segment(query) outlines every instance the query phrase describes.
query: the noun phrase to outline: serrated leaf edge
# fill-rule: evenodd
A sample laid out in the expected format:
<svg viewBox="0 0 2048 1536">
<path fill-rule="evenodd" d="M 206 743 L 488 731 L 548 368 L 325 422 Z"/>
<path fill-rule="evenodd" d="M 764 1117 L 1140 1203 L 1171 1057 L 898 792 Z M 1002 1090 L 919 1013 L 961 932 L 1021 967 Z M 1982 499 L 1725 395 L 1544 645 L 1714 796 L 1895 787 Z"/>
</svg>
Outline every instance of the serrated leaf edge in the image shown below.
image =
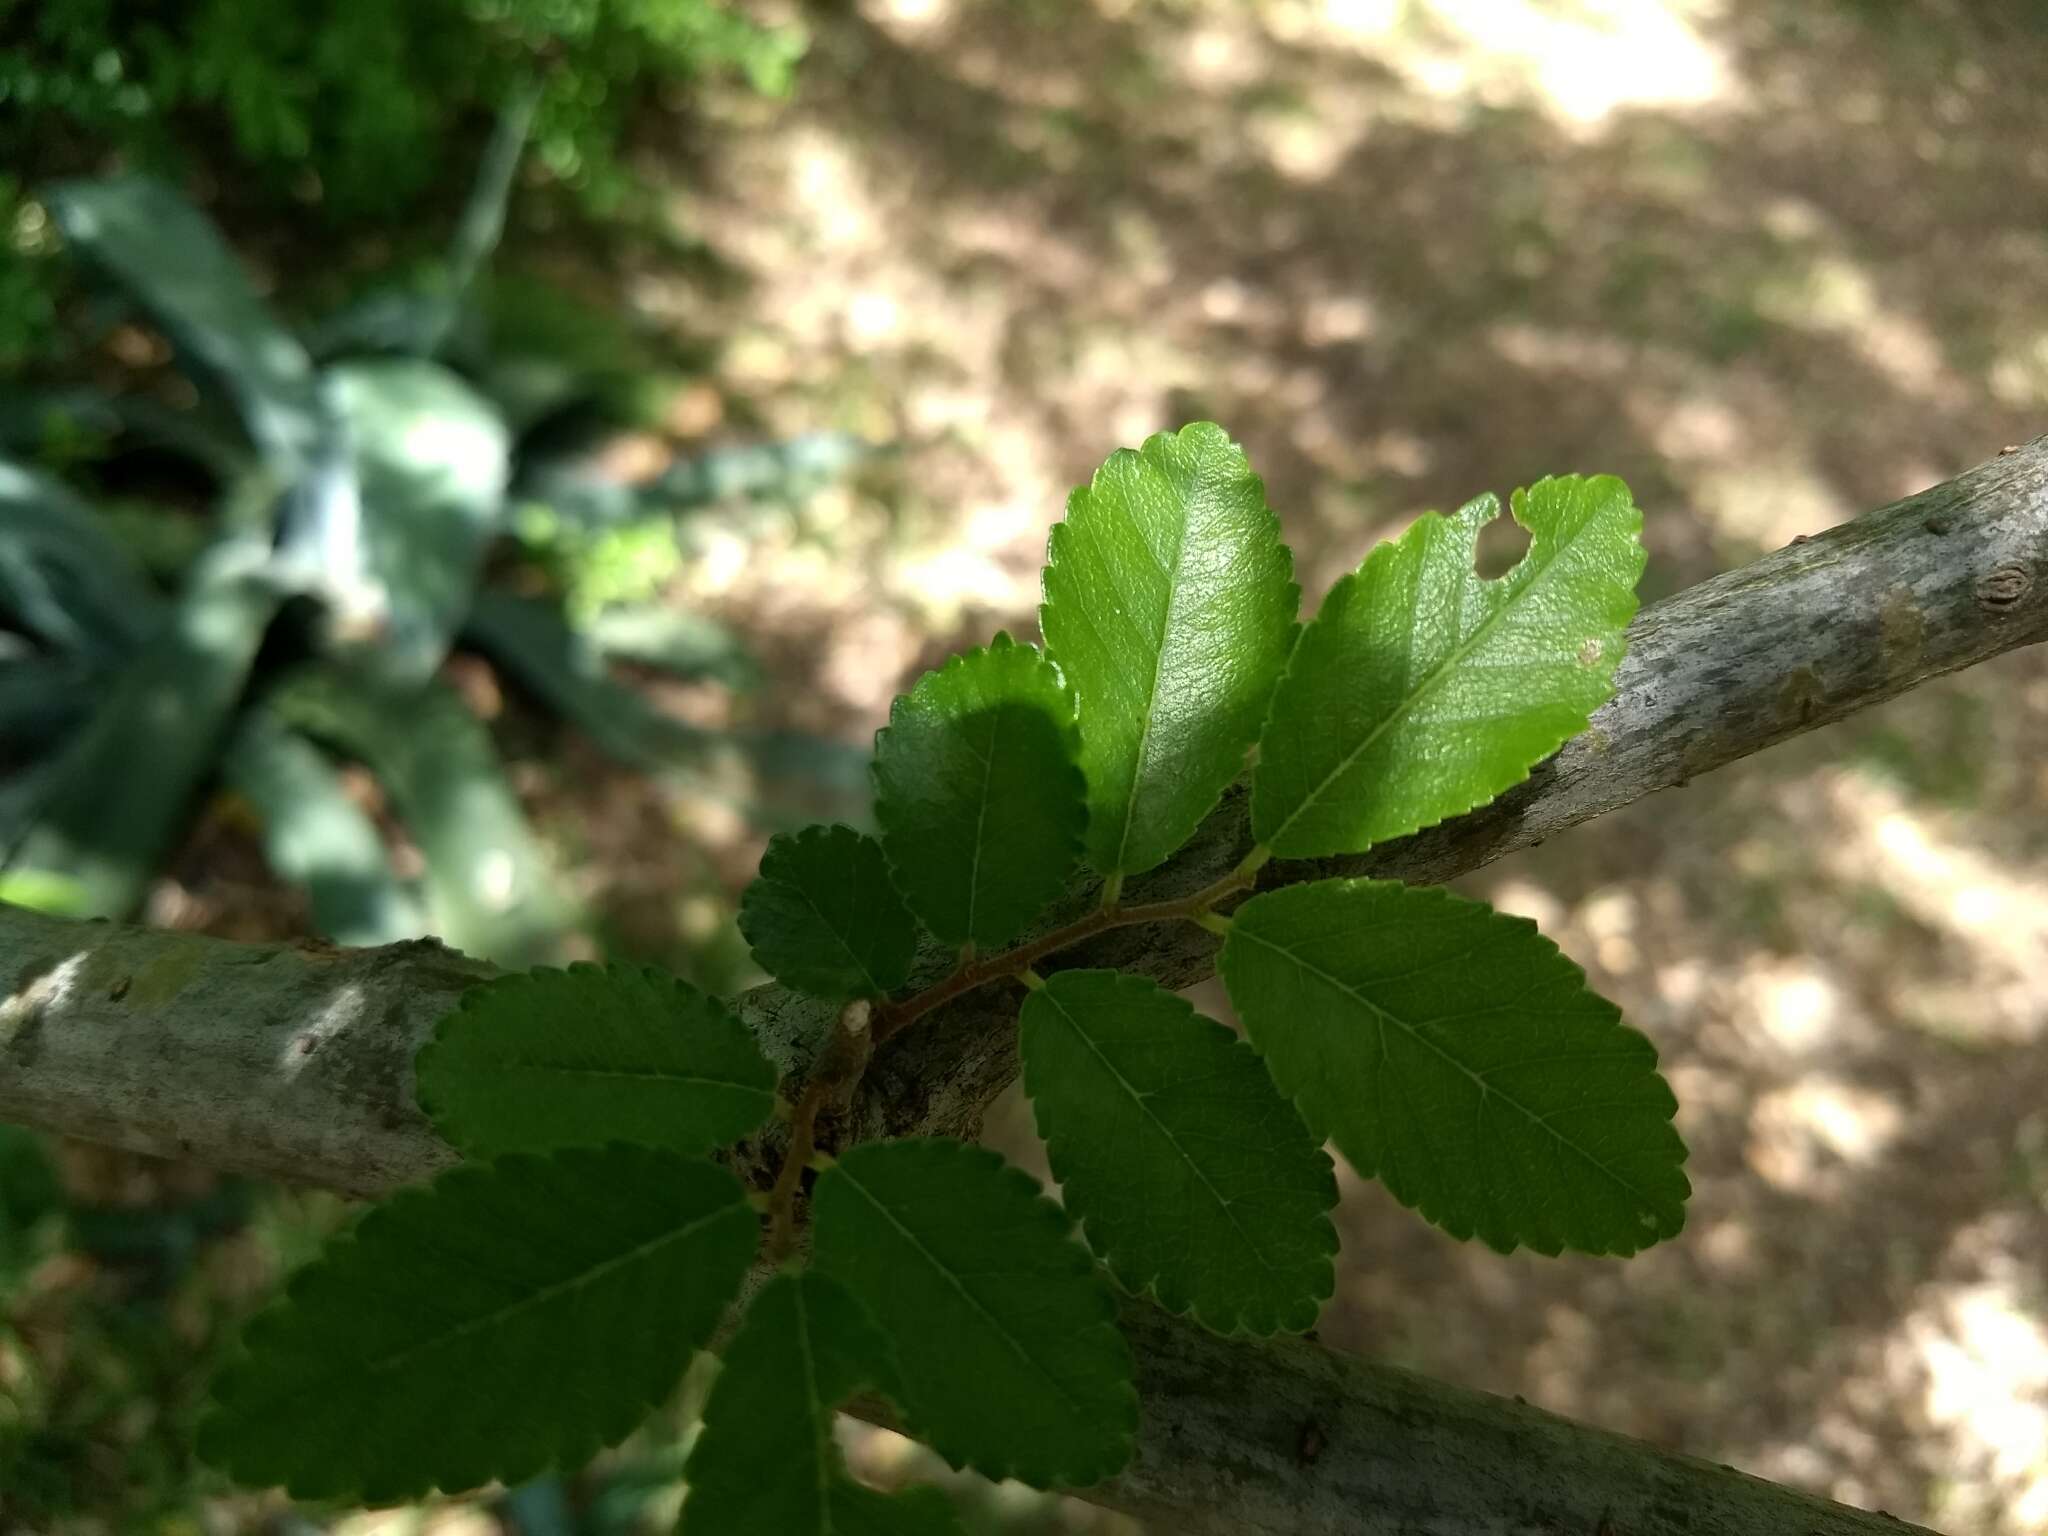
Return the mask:
<svg viewBox="0 0 2048 1536">
<path fill-rule="evenodd" d="M 1678 1220 L 1667 1229 L 1661 1227 L 1637 1246 L 1594 1247 L 1565 1243 L 1552 1247 L 1511 1238 L 1504 1244 L 1480 1230 L 1475 1222 L 1465 1229 L 1433 1212 L 1423 1202 L 1401 1202 L 1453 1237 L 1465 1242 L 1477 1237 L 1496 1252 L 1508 1255 L 1523 1247 L 1549 1258 L 1568 1251 L 1594 1257 L 1629 1257 L 1657 1243 L 1670 1240 L 1683 1230 L 1693 1186 L 1683 1169 L 1691 1151 L 1674 1126 L 1678 1104 L 1669 1084 L 1657 1069 L 1659 1058 L 1655 1043 L 1646 1034 L 1627 1023 L 1620 1007 L 1593 988 L 1584 970 L 1527 916 L 1503 912 L 1487 903 L 1460 897 L 1439 886 L 1411 886 L 1403 882 L 1357 877 L 1281 887 L 1281 891 L 1309 889 L 1318 886 L 1348 888 L 1360 886 L 1399 885 L 1413 895 L 1447 906 L 1482 908 L 1495 918 L 1524 929 L 1561 960 L 1577 983 L 1580 991 L 1611 1014 L 1610 1026 L 1618 1033 L 1640 1041 L 1647 1052 L 1643 1074 L 1664 1086 L 1663 1122 L 1672 1126 L 1678 1154 L 1672 1168 L 1684 1189 L 1677 1195 Z M 1357 999 L 1362 1006 L 1399 1027 L 1406 1034 L 1443 1056 L 1443 1051 L 1421 1037 L 1412 1025 L 1391 1015 L 1322 971 L 1314 974 Z M 1557 1135 L 1556 1139 L 1645 1205 L 1652 1208 L 1655 1203 L 1567 1138 Z M 1254 939 L 1242 923 L 1234 923 L 1227 944 L 1238 939 L 1262 943 L 1266 948 L 1293 958 L 1292 954 L 1267 941 Z M 1526 1116 L 1542 1124 L 1542 1117 L 1495 1088 L 1489 1090 Z M 1329 1132 L 1316 1126 L 1298 1096 L 1291 1096 L 1314 1134 L 1328 1136 Z M 1379 1170 L 1352 1165 L 1361 1176 L 1380 1180 Z M 1445 1057 L 1464 1074 L 1472 1075 L 1466 1064 Z M 1247 1014 L 1239 1010 L 1247 1019 L 1247 1040 L 1257 1049 Z M 1224 972 L 1225 987 L 1229 989 L 1228 971 Z M 1275 1082 L 1284 1096 L 1286 1090 Z"/>
<path fill-rule="evenodd" d="M 1476 635 L 1489 629 L 1509 609 L 1504 606 L 1482 624 L 1481 629 L 1435 670 L 1429 682 L 1412 693 L 1369 736 L 1344 759 L 1263 843 L 1278 850 L 1279 841 L 1287 828 L 1341 776 L 1373 742 L 1423 694 L 1435 685 L 1435 680 L 1476 644 Z M 1447 822 L 1489 804 L 1530 778 L 1535 768 L 1584 730 L 1601 705 L 1595 705 L 1580 724 L 1538 755 L 1512 779 L 1491 792 L 1433 818 L 1415 822 L 1355 847 L 1338 850 L 1354 854 Z M 1455 522 L 1478 505 L 1490 503 L 1490 510 L 1473 525 L 1472 555 L 1476 556 L 1477 533 L 1500 515 L 1501 503 L 1497 494 L 1489 492 L 1471 500 L 1449 517 L 1434 511 L 1423 513 L 1396 539 L 1379 545 L 1355 568 L 1338 579 L 1323 600 L 1326 606 L 1340 587 L 1348 591 L 1356 585 L 1370 563 L 1385 551 L 1395 549 L 1426 524 Z M 1617 480 L 1634 515 L 1629 529 L 1637 554 L 1635 580 L 1639 581 L 1648 556 L 1639 539 L 1644 525 L 1642 510 L 1618 476 L 1568 476 L 1547 476 L 1512 492 L 1508 503 L 1517 525 L 1529 531 L 1519 512 L 1525 498 L 1544 486 L 1566 480 Z M 1627 651 L 1626 627 L 1640 609 L 1640 601 L 1631 585 L 1629 611 L 1621 620 L 1621 632 L 1611 650 L 1606 649 L 1590 671 L 1604 671 L 1608 698 L 1612 698 L 1614 677 Z M 1298 645 L 1276 684 L 1260 739 L 1271 722 L 1287 677 L 1299 653 Z M 1509 579 L 1534 556 L 1533 548 L 1516 566 L 1496 577 L 1481 579 L 1491 584 Z M 1319 855 L 1298 855 L 1281 852 L 1280 857 L 1314 857 Z M 1540 581 L 1547 568 L 1531 580 Z M 1568 545 L 1556 551 L 1561 555 Z"/>
<path fill-rule="evenodd" d="M 945 1427 L 910 1421 L 912 1434 L 925 1441 L 956 1470 L 971 1469 L 993 1480 L 1016 1479 L 1037 1487 L 1085 1488 L 1116 1474 L 1128 1465 L 1135 1446 L 1139 1402 L 1130 1347 L 1118 1322 L 1114 1294 L 1099 1282 L 1093 1293 L 1099 1302 L 1097 1327 L 1114 1334 L 1126 1367 L 1119 1397 L 1124 1401 L 1127 1428 L 1110 1443 L 1118 1454 L 1101 1466 L 1062 1469 L 1044 1480 L 1023 1475 L 1012 1460 L 993 1465 L 958 1455 L 946 1443 Z M 1047 1197 L 1037 1180 L 988 1149 L 943 1138 L 924 1138 L 875 1145 L 947 1148 L 944 1157 L 957 1157 L 954 1148 L 995 1169 L 998 1177 L 1028 1194 L 1041 1225 L 1073 1250 L 1075 1275 L 1101 1276 L 1088 1250 L 1074 1237 L 1072 1217 Z M 846 1172 L 846 1158 L 841 1158 L 822 1177 L 841 1176 L 877 1215 L 885 1218 L 916 1247 L 924 1248 L 863 1185 Z M 977 1312 L 988 1315 L 978 1300 L 962 1290 Z M 952 1278 L 950 1271 L 933 1259 L 933 1267 Z M 1011 1340 L 1012 1347 L 1029 1360 L 1030 1356 Z M 989 1319 L 1006 1336 L 999 1320 Z"/>
<path fill-rule="evenodd" d="M 1315 1146 L 1329 1181 L 1329 1199 L 1316 1226 L 1324 1237 L 1322 1277 L 1316 1289 L 1300 1301 L 1309 1311 L 1303 1316 L 1248 1321 L 1244 1313 L 1224 1321 L 1207 1315 L 1192 1299 L 1176 1308 L 1158 1292 L 1158 1271 L 1146 1276 L 1125 1273 L 1137 1268 L 1099 1237 L 1089 1223 L 1085 1200 L 1070 1181 L 1070 1161 L 1060 1145 L 1061 1132 L 1051 1105 L 1031 1089 L 1032 1065 L 1028 1054 L 1023 1056 L 1025 1093 L 1032 1103 L 1035 1123 L 1056 1183 L 1062 1187 L 1067 1208 L 1073 1214 L 1088 1245 L 1129 1293 L 1147 1298 L 1169 1315 L 1190 1317 L 1208 1331 L 1227 1337 L 1269 1337 L 1282 1333 L 1301 1333 L 1313 1327 L 1322 1305 L 1335 1294 L 1335 1258 L 1340 1242 L 1331 1213 L 1340 1201 L 1333 1165 L 1326 1151 Z M 1244 1051 L 1263 1073 L 1265 1063 L 1249 1045 L 1226 1026 L 1196 1010 L 1192 1004 L 1143 978 L 1112 970 L 1100 972 L 1117 977 L 1119 981 L 1153 989 L 1181 1006 L 1192 1023 L 1227 1038 L 1232 1049 Z M 1273 1092 L 1302 1115 L 1300 1107 L 1274 1083 Z M 1178 1137 L 1152 1117 L 1179 1151 Z M 1305 1140 L 1314 1146 L 1314 1134 L 1303 1120 Z M 1043 994 L 1057 1006 L 1051 987 Z M 1131 1096 L 1142 1105 L 1143 1097 L 1131 1089 Z M 1258 1245 L 1246 1237 L 1246 1244 L 1256 1252 Z M 1218 1196 L 1218 1203 L 1228 1210 L 1228 1204 Z M 1182 1155 L 1192 1168 L 1195 1161 Z"/>
<path fill-rule="evenodd" d="M 210 1423 L 234 1416 L 221 1400 L 225 1390 L 247 1371 L 254 1356 L 282 1326 L 324 1269 L 359 1244 L 364 1229 L 395 1207 L 434 1202 L 455 1182 L 474 1182 L 516 1163 L 545 1164 L 563 1157 L 590 1157 L 609 1149 L 576 1147 L 545 1154 L 514 1153 L 486 1162 L 456 1164 L 430 1183 L 405 1188 L 368 1209 L 291 1276 L 284 1289 L 247 1323 L 235 1351 L 208 1388 L 196 1437 L 202 1446 Z M 529 1467 L 500 1465 L 474 1487 L 492 1481 L 521 1481 L 552 1469 L 569 1470 L 582 1466 L 602 1449 L 620 1442 L 654 1411 L 674 1387 L 619 1409 L 617 1424 L 595 1426 L 543 1462 Z M 498 1321 L 544 1297 L 551 1297 L 667 1244 L 747 1207 L 744 1188 L 735 1175 L 712 1160 L 630 1143 L 612 1145 L 715 1168 L 730 1178 L 738 1199 L 568 1281 L 498 1310 L 489 1321 Z M 315 1487 L 283 1485 L 294 1498 L 386 1504 L 426 1497 L 440 1487 L 433 1483 L 366 1490 L 363 1478 L 353 1476 Z M 232 1477 L 238 1477 L 231 1459 L 205 1456 L 201 1458 Z M 708 1337 L 694 1341 L 693 1353 L 703 1348 Z M 483 1326 L 474 1322 L 457 1331 Z"/>
<path fill-rule="evenodd" d="M 790 882 L 759 873 L 742 896 L 736 923 L 748 943 L 751 957 L 766 972 L 776 976 L 775 968 L 767 963 L 748 928 L 750 911 L 748 897 L 755 885 L 765 882 L 795 888 L 831 934 L 834 941 L 850 962 L 866 979 L 873 991 L 857 994 L 858 998 L 881 999 L 902 985 L 902 981 L 886 986 L 877 981 L 869 967 L 853 952 L 811 900 L 808 891 Z M 809 842 L 820 842 L 838 832 L 845 832 L 862 841 L 872 842 L 881 854 L 884 873 L 892 893 L 913 929 L 912 966 L 915 962 L 915 937 L 923 928 L 895 883 L 895 870 L 880 839 L 874 838 L 842 822 L 809 824 L 793 834 L 779 834 L 770 841 L 770 851 L 778 840 L 795 849 Z M 793 990 L 820 996 L 792 983 Z M 849 1000 L 832 995 L 827 1001 Z M 767 864 L 768 852 L 764 851 L 762 865 Z"/>
</svg>

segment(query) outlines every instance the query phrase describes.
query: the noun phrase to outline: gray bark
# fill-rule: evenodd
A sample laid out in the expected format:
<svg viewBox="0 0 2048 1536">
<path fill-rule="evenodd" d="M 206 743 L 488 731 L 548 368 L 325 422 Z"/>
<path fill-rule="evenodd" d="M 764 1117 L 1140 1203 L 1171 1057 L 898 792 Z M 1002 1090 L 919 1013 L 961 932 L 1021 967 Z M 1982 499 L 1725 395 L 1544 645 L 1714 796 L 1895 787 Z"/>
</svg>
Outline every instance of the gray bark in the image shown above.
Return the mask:
<svg viewBox="0 0 2048 1536">
<path fill-rule="evenodd" d="M 254 946 L 98 923 L 77 924 L 0 906 L 0 1118 L 133 1149 L 372 1196 L 438 1171 L 455 1159 L 412 1104 L 410 1057 L 461 991 L 489 969 L 428 941 L 351 952 L 317 944 Z M 1991 656 L 2048 637 L 2048 439 L 2039 439 L 1949 482 L 1663 601 L 1635 621 L 1614 696 L 1583 735 L 1489 808 L 1358 858 L 1267 866 L 1262 885 L 1345 872 L 1442 881 L 1642 796 Z M 1128 1314 L 1146 1404 L 1137 1461 L 1092 1498 L 1169 1520 L 1189 1536 L 1237 1532 L 1628 1533 L 1897 1533 L 1907 1528 L 1539 1412 L 1292 1341 L 1224 1340 L 1135 1303 Z M 874 1063 L 838 1137 L 976 1132 L 985 1104 L 1015 1076 L 1015 991 L 999 984 L 960 999 L 891 1042 Z M 1211 972 L 1215 940 L 1189 924 L 1170 931 L 1119 929 L 1046 965 L 1117 964 L 1180 987 Z M 1126 891 L 1133 904 L 1196 889 L 1231 869 L 1250 847 L 1243 796 L 1233 792 L 1171 864 Z M 818 1005 L 769 985 L 739 999 L 739 1011 L 777 1065 L 798 1076 L 829 1021 Z"/>
</svg>

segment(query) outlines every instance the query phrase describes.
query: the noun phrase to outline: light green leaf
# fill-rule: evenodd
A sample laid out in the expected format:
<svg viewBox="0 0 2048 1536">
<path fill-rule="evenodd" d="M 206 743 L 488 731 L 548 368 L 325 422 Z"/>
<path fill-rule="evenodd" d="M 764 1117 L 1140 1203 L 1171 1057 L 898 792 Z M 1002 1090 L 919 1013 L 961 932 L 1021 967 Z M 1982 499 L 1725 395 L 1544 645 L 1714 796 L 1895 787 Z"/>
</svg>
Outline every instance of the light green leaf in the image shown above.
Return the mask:
<svg viewBox="0 0 2048 1536">
<path fill-rule="evenodd" d="M 857 1146 L 819 1177 L 813 1201 L 814 1264 L 868 1306 L 896 1347 L 900 1371 L 897 1395 L 911 1433 L 929 1442 L 952 1464 L 1041 1486 L 1087 1486 L 1118 1471 L 1130 1458 L 1137 1411 L 1129 1349 L 1116 1324 L 1114 1297 L 1083 1248 L 1070 1238 L 1070 1218 L 1027 1176 L 988 1150 L 945 1140 L 905 1140 Z"/>
<path fill-rule="evenodd" d="M 1037 652 L 999 633 L 989 647 L 960 654 L 895 701 L 889 724 L 877 737 L 874 768 L 877 818 L 897 887 L 933 934 L 946 943 L 993 947 L 1012 939 L 1063 890 L 1078 853 L 1087 812 L 1073 702 L 1057 670 Z"/>
<path fill-rule="evenodd" d="M 758 1220 L 735 1176 L 714 1164 L 661 1150 L 616 1146 L 460 1166 L 373 1209 L 247 1327 L 244 1352 L 223 1370 L 199 1436 L 201 1456 L 249 1487 L 282 1485 L 296 1497 L 385 1503 L 579 1466 L 598 1450 L 623 1438 L 676 1384 L 692 1353 L 711 1336 L 758 1245 Z"/>
<path fill-rule="evenodd" d="M 562 959 L 579 914 L 565 896 L 547 851 L 528 823 L 487 730 L 453 690 L 437 679 L 414 688 L 396 686 L 377 674 L 330 665 L 306 666 L 280 680 L 266 700 L 282 721 L 367 764 L 384 787 L 424 857 L 423 882 L 434 932 L 458 950 L 505 966 L 520 967 Z"/>
<path fill-rule="evenodd" d="M 322 936 L 345 946 L 374 946 L 420 936 L 428 927 L 416 893 L 397 878 L 377 827 L 344 789 L 339 773 L 317 746 L 276 719 L 263 705 L 247 710 L 228 744 L 221 766 L 226 783 L 248 799 L 263 822 L 264 855 L 273 875 L 306 893 L 315 928 Z"/>
<path fill-rule="evenodd" d="M 580 964 L 497 978 L 468 990 L 417 1056 L 418 1100 L 442 1134 L 472 1157 L 626 1141 L 697 1156 L 728 1144 L 760 1126 L 771 1112 L 776 1076 L 742 1025 L 720 1003 L 673 976 L 651 967 Z"/>
<path fill-rule="evenodd" d="M 1354 879 L 1285 887 L 1255 897 L 1236 911 L 1219 963 L 1233 1003 L 1281 1089 L 1293 1097 L 1313 1131 L 1330 1139 L 1361 1174 L 1379 1177 L 1396 1197 L 1460 1239 L 1477 1235 L 1496 1249 L 1629 1254 L 1679 1232 L 1689 1191 L 1671 1091 L 1655 1069 L 1656 1051 L 1531 923 L 1437 889 Z"/>
<path fill-rule="evenodd" d="M 1184 842 L 1243 767 L 1292 642 L 1299 593 L 1275 517 L 1241 448 L 1213 423 L 1199 422 L 1111 455 L 1087 487 L 1072 493 L 1065 519 L 1052 530 L 1040 618 L 1048 653 L 1063 670 L 1078 699 L 1089 806 L 1086 857 L 1106 877 L 1156 866 Z"/>
<path fill-rule="evenodd" d="M 865 1308 L 840 1286 L 816 1272 L 776 1277 L 752 1302 L 705 1405 L 703 1427 L 685 1471 L 689 1492 L 682 1519 L 683 1536 L 955 1536 L 961 1528 L 948 1500 L 931 1488 L 890 1497 L 850 1480 L 832 1435 L 836 1408 L 863 1387 L 887 1390 L 895 1377 L 890 1346 Z"/>
<path fill-rule="evenodd" d="M 1119 1281 L 1135 1293 L 1150 1289 L 1165 1310 L 1188 1313 L 1213 1331 L 1259 1333 L 1308 1330 L 1333 1287 L 1337 1236 L 1328 1214 L 1339 1198 L 1329 1159 L 1252 1051 L 1229 1030 L 1149 980 L 1104 969 L 1060 972 L 1025 1000 L 1020 1024 L 1024 1079 L 1065 1203 Z"/>
<path fill-rule="evenodd" d="M 1499 580 L 1479 580 L 1473 565 L 1478 532 L 1500 511 L 1496 497 L 1479 497 L 1448 519 L 1430 513 L 1336 584 L 1296 645 L 1261 738 L 1251 793 L 1255 840 L 1283 858 L 1355 852 L 1458 815 L 1501 794 L 1579 730 L 1610 695 L 1643 564 L 1641 515 L 1620 479 L 1549 478 L 1513 495 L 1513 516 L 1531 534 L 1528 554 Z"/>
<path fill-rule="evenodd" d="M 738 922 L 758 964 L 786 985 L 831 1001 L 883 997 L 906 981 L 916 944 L 916 924 L 891 880 L 880 843 L 844 826 L 812 826 L 793 836 L 780 834 L 771 840 L 761 862 L 759 878 L 748 887 L 742 899 Z"/>
<path fill-rule="evenodd" d="M 335 365 L 323 377 L 328 395 L 346 431 L 361 495 L 325 497 L 296 532 L 295 554 L 318 561 L 315 577 L 331 610 L 332 639 L 353 655 L 400 683 L 422 682 L 438 668 L 471 603 L 485 549 L 503 521 L 511 448 L 510 430 L 494 406 L 463 379 L 434 362 L 391 358 Z"/>
</svg>

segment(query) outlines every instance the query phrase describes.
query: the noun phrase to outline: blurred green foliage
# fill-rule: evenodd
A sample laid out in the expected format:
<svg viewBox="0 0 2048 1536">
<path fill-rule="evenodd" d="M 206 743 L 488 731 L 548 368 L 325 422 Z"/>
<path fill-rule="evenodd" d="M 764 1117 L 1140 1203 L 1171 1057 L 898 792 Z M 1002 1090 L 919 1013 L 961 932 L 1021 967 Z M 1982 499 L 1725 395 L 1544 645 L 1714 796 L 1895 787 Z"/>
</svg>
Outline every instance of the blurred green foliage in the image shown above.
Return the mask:
<svg viewBox="0 0 2048 1536">
<path fill-rule="evenodd" d="M 52 150 L 75 144 L 166 175 L 203 167 L 253 180 L 257 195 L 316 196 L 341 220 L 403 212 L 444 181 L 455 157 L 478 139 L 496 109 L 535 81 L 543 85 L 533 141 L 543 164 L 603 206 L 617 203 L 631 184 L 617 153 L 622 129 L 649 94 L 716 70 L 738 70 L 758 91 L 785 92 L 803 40 L 793 29 L 762 27 L 709 0 L 315 0 L 293 5 L 245 0 L 16 0 L 0 57 L 0 163 L 44 173 L 100 167 L 47 163 Z"/>
</svg>

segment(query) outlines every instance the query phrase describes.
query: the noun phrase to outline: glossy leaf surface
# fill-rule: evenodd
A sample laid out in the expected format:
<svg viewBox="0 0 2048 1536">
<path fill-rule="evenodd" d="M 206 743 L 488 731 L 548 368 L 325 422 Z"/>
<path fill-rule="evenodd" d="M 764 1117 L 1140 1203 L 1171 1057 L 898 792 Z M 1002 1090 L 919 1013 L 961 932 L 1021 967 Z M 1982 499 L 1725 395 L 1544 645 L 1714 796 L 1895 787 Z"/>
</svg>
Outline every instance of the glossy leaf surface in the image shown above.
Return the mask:
<svg viewBox="0 0 2048 1536">
<path fill-rule="evenodd" d="M 1480 580 L 1473 565 L 1479 530 L 1500 511 L 1496 497 L 1479 497 L 1450 518 L 1429 514 L 1335 585 L 1294 649 L 1262 736 L 1252 786 L 1252 828 L 1257 841 L 1284 858 L 1355 852 L 1458 815 L 1501 794 L 1579 730 L 1610 694 L 1643 565 L 1640 515 L 1621 480 L 1604 476 L 1547 479 L 1512 496 L 1514 518 L 1531 536 L 1525 559 L 1498 580 Z"/>
<path fill-rule="evenodd" d="M 1087 487 L 1075 491 L 1050 539 L 1040 620 L 1048 649 L 1075 691 L 1082 723 L 1082 763 L 1088 786 L 1087 859 L 1101 874 L 1114 875 L 1151 869 L 1184 843 L 1244 765 L 1291 644 L 1299 595 L 1276 519 L 1241 448 L 1213 423 L 1196 423 L 1111 455 Z"/>
</svg>

